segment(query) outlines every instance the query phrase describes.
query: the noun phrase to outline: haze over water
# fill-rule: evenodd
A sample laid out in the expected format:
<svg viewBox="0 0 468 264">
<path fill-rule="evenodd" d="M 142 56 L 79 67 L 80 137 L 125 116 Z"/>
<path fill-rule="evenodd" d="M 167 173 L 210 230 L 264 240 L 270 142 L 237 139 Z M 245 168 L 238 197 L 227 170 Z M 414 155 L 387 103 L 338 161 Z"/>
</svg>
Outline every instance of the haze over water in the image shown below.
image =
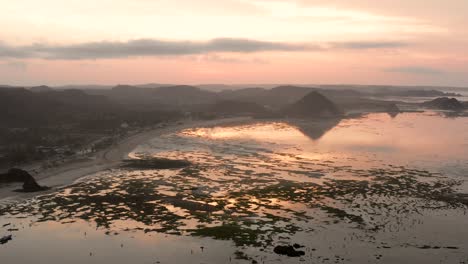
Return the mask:
<svg viewBox="0 0 468 264">
<path fill-rule="evenodd" d="M 0 255 L 5 263 L 84 263 L 130 263 L 250 263 L 254 260 L 263 263 L 403 263 L 465 263 L 468 259 L 467 228 L 466 208 L 449 195 L 456 189 L 467 192 L 468 150 L 468 117 L 447 117 L 442 113 L 425 112 L 400 114 L 393 117 L 387 114 L 373 114 L 339 120 L 316 121 L 292 120 L 251 121 L 228 126 L 198 127 L 164 135 L 141 145 L 131 153 L 132 157 L 154 156 L 189 160 L 193 165 L 187 168 L 168 170 L 129 170 L 121 168 L 101 172 L 55 193 L 41 196 L 22 204 L 12 205 L 1 211 L 0 226 L 12 222 L 12 228 L 18 228 L 14 242 L 0 247 Z M 297 259 L 273 254 L 273 246 L 282 243 L 304 245 L 305 256 Z M 26 249 L 31 254 L 20 254 Z"/>
</svg>

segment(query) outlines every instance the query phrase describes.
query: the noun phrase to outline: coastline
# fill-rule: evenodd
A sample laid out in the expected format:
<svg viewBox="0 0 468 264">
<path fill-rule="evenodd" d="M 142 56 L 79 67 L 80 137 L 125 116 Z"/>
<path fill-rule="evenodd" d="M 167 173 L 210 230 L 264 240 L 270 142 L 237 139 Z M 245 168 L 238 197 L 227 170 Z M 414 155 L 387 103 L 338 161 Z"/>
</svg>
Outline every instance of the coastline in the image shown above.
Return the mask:
<svg viewBox="0 0 468 264">
<path fill-rule="evenodd" d="M 33 176 L 40 185 L 51 187 L 48 191 L 29 193 L 14 192 L 15 189 L 21 188 L 21 183 L 8 184 L 0 187 L 0 203 L 9 202 L 14 202 L 53 192 L 63 187 L 71 184 L 83 177 L 108 169 L 115 167 L 124 159 L 139 145 L 147 141 L 162 135 L 180 130 L 198 126 L 210 126 L 223 125 L 250 120 L 252 118 L 246 117 L 236 117 L 234 118 L 228 118 L 203 121 L 189 121 L 182 124 L 177 124 L 162 128 L 158 128 L 138 133 L 130 136 L 116 143 L 104 150 L 99 151 L 90 157 L 86 157 L 69 161 L 56 167 L 44 170 Z"/>
</svg>

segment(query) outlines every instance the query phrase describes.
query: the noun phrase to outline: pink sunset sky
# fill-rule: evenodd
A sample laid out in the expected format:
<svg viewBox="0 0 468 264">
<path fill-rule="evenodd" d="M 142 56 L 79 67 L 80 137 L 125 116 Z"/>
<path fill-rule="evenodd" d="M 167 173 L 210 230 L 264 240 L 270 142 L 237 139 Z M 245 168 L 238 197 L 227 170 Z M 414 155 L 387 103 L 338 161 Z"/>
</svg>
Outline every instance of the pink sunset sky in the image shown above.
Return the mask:
<svg viewBox="0 0 468 264">
<path fill-rule="evenodd" d="M 24 85 L 105 84 L 169 83 L 178 84 L 224 83 L 229 84 L 256 83 L 327 84 L 375 84 L 468 86 L 468 0 L 239 0 L 41 0 L 2 1 L 0 12 L 0 84 Z"/>
</svg>

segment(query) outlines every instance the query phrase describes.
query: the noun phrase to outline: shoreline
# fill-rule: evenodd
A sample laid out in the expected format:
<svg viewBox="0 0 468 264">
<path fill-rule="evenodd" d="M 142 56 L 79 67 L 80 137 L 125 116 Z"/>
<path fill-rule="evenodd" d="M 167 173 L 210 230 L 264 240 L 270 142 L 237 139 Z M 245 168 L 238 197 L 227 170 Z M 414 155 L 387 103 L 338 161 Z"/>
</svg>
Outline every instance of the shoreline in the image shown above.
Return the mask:
<svg viewBox="0 0 468 264">
<path fill-rule="evenodd" d="M 182 121 L 184 123 L 176 123 L 170 124 L 166 127 L 154 128 L 135 133 L 124 138 L 103 150 L 98 151 L 91 156 L 82 156 L 66 162 L 55 167 L 43 170 L 33 176 L 40 185 L 50 187 L 50 190 L 30 193 L 15 192 L 16 189 L 21 189 L 22 183 L 11 183 L 0 186 L 0 205 L 3 203 L 15 202 L 54 192 L 77 181 L 97 172 L 117 167 L 137 146 L 156 137 L 184 129 L 203 126 L 215 126 L 236 124 L 254 120 L 252 117 L 232 117 L 210 120 Z M 360 112 L 358 113 L 349 113 L 345 118 L 353 118 L 357 115 L 365 115 L 373 112 Z M 326 131 L 328 130 L 327 123 L 321 122 L 320 128 Z M 30 171 L 29 165 L 18 166 L 18 167 Z M 304 130 L 303 133 L 308 134 L 308 130 Z M 312 137 L 318 136 L 314 133 Z"/>
<path fill-rule="evenodd" d="M 61 188 L 71 184 L 82 178 L 101 171 L 115 167 L 124 159 L 139 145 L 156 137 L 169 133 L 188 128 L 200 126 L 210 126 L 223 125 L 250 120 L 252 118 L 246 117 L 229 118 L 201 121 L 189 121 L 182 124 L 176 124 L 161 128 L 157 128 L 132 135 L 116 143 L 104 150 L 99 151 L 91 157 L 86 157 L 69 161 L 54 168 L 47 169 L 33 176 L 40 185 L 51 187 L 50 190 L 40 192 L 26 193 L 14 192 L 15 189 L 21 188 L 22 183 L 17 183 L 7 184 L 0 187 L 0 203 L 9 202 L 15 202 L 53 192 Z"/>
</svg>

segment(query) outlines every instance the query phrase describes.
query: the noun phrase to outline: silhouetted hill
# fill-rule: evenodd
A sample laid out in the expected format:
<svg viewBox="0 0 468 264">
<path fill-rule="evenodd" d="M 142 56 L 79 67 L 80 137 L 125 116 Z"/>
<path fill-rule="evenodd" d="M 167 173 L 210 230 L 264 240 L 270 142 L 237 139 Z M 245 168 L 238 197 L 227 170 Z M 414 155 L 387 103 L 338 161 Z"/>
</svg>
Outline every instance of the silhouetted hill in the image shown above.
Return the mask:
<svg viewBox="0 0 468 264">
<path fill-rule="evenodd" d="M 263 88 L 241 88 L 243 89 L 233 90 L 227 90 L 219 92 L 219 97 L 226 100 L 231 100 L 250 101 L 254 101 L 259 98 L 264 96 L 267 92 L 267 90 Z"/>
<path fill-rule="evenodd" d="M 134 85 L 135 87 L 144 88 L 149 88 L 151 89 L 163 87 L 173 86 L 172 84 L 168 84 L 152 83 L 147 83 L 149 84 L 144 84 Z"/>
<path fill-rule="evenodd" d="M 5 127 L 18 126 L 22 126 L 26 124 L 39 124 L 46 121 L 48 116 L 57 112 L 60 108 L 60 103 L 59 103 L 38 95 L 32 92 L 22 88 L 0 88 L 0 116 L 2 121 L 0 126 Z"/>
<path fill-rule="evenodd" d="M 48 86 L 42 85 L 40 86 L 36 86 L 29 88 L 30 91 L 35 92 L 49 92 L 54 90 Z"/>
<path fill-rule="evenodd" d="M 444 92 L 436 90 L 411 90 L 407 91 L 400 91 L 402 92 L 391 94 L 394 95 L 398 96 L 417 97 L 431 97 L 442 96 L 444 97 L 449 96 L 454 97 L 458 97 L 462 96 L 461 94 L 448 92 Z"/>
<path fill-rule="evenodd" d="M 107 97 L 112 101 L 126 107 L 127 109 L 136 110 L 158 110 L 162 109 L 167 108 L 160 100 L 158 100 L 154 94 L 155 89 L 149 88 L 142 88 L 134 86 L 126 85 L 118 85 L 109 90 L 100 90 L 86 91 L 86 93 L 99 95 L 103 95 Z"/>
<path fill-rule="evenodd" d="M 218 115 L 241 115 L 264 116 L 271 115 L 270 111 L 269 111 L 264 107 L 255 103 L 249 102 L 232 101 L 228 100 L 222 100 L 224 101 L 219 101 L 214 104 L 208 106 L 204 109 L 209 113 L 212 113 Z"/>
<path fill-rule="evenodd" d="M 137 87 L 128 85 L 118 85 L 114 87 L 109 91 L 101 91 L 105 94 L 114 99 L 120 100 L 121 99 L 128 99 L 130 100 L 135 98 L 138 99 L 143 99 L 148 97 L 150 89 L 142 88 Z"/>
<path fill-rule="evenodd" d="M 251 102 L 255 102 L 255 103 L 273 108 L 279 109 L 300 99 L 310 92 L 317 89 L 312 88 L 292 86 L 279 86 L 271 89 L 259 88 L 247 88 L 236 90 L 224 91 L 219 93 L 220 98 L 228 100 L 233 100 Z"/>
<path fill-rule="evenodd" d="M 279 108 L 293 102 L 297 101 L 309 92 L 315 90 L 312 88 L 308 88 L 289 86 L 278 87 L 270 90 L 261 88 L 248 88 L 236 90 L 229 90 L 218 92 L 207 91 L 194 86 L 183 85 L 149 88 L 143 88 L 127 85 L 119 85 L 109 90 L 94 90 L 86 91 L 87 94 L 104 95 L 114 101 L 132 108 L 137 107 L 151 107 L 151 106 L 168 109 L 184 109 L 188 110 L 192 107 L 196 107 L 199 105 L 213 104 L 220 100 L 249 102 L 271 107 L 275 108 Z"/>
<path fill-rule="evenodd" d="M 52 88 L 55 90 L 65 90 L 69 89 L 88 90 L 109 90 L 114 86 L 104 85 L 98 85 L 89 84 L 85 85 L 73 85 L 57 86 Z"/>
<path fill-rule="evenodd" d="M 346 98 L 354 97 L 361 97 L 365 95 L 364 93 L 355 90 L 349 89 L 317 89 L 320 93 L 329 98 L 333 101 L 333 97 L 334 98 L 348 97 Z"/>
<path fill-rule="evenodd" d="M 218 92 L 207 91 L 194 86 L 182 85 L 151 88 L 144 88 L 127 85 L 119 85 L 110 90 L 87 90 L 86 93 L 104 95 L 108 97 L 113 101 L 126 106 L 131 109 L 150 109 L 191 110 L 198 109 L 199 105 L 213 104 L 220 100 L 229 101 L 247 102 L 254 103 L 272 109 L 278 110 L 299 100 L 312 91 L 317 91 L 324 95 L 337 104 L 339 102 L 352 100 L 362 96 L 360 92 L 348 89 L 339 90 L 327 89 L 321 89 L 309 87 L 289 86 L 280 86 L 269 89 L 255 87 L 232 90 L 226 90 Z"/>
<path fill-rule="evenodd" d="M 356 90 L 348 89 L 328 89 L 308 87 L 290 86 L 279 86 L 271 89 L 257 88 L 248 88 L 237 90 L 219 92 L 220 98 L 224 99 L 241 101 L 252 102 L 274 109 L 282 109 L 286 106 L 298 101 L 299 100 L 309 93 L 315 91 L 327 97 L 331 101 L 340 107 L 340 109 L 345 109 L 347 110 L 359 108 L 364 105 L 369 109 L 376 109 L 381 110 L 385 109 L 388 103 L 370 99 L 364 99 L 365 94 Z"/>
<path fill-rule="evenodd" d="M 319 93 L 314 91 L 312 91 L 295 103 L 287 107 L 281 112 L 290 117 L 304 118 L 311 117 L 336 116 L 340 115 L 342 113 L 335 104 L 326 97 Z"/>
<path fill-rule="evenodd" d="M 248 88 L 225 90 L 218 92 L 203 90 L 198 87 L 186 85 L 168 86 L 161 87 L 159 84 L 152 84 L 142 87 L 127 85 L 118 85 L 111 89 L 97 89 L 85 90 L 86 93 L 92 95 L 104 95 L 112 101 L 132 110 L 157 110 L 198 111 L 200 105 L 204 105 L 213 104 L 221 100 L 255 103 L 261 106 L 278 111 L 291 104 L 299 100 L 312 91 L 318 92 L 326 97 L 341 109 L 345 111 L 387 111 L 395 102 L 390 102 L 368 98 L 376 93 L 358 91 L 350 88 L 362 86 L 335 86 L 324 88 L 294 86 L 280 86 L 269 89 L 256 87 Z M 393 87 L 381 86 L 374 87 L 379 93 L 386 92 L 394 92 Z M 415 95 L 420 92 L 410 93 L 409 94 Z"/>
<path fill-rule="evenodd" d="M 442 97 L 435 99 L 431 101 L 425 102 L 422 105 L 425 107 L 443 110 L 463 110 L 465 107 L 461 102 L 454 98 Z"/>
<path fill-rule="evenodd" d="M 119 107 L 112 103 L 105 97 L 94 96 L 88 95 L 78 90 L 43 92 L 35 93 L 25 89 L 16 88 L 14 89 L 0 89 L 0 118 L 2 121 L 1 126 L 6 127 L 23 127 L 38 126 L 59 123 L 69 123 L 72 117 L 88 115 L 95 115 L 115 110 Z"/>
<path fill-rule="evenodd" d="M 179 109 L 180 107 L 203 104 L 212 103 L 216 101 L 217 95 L 216 93 L 205 91 L 193 86 L 187 86 L 183 85 L 179 86 L 173 86 L 150 88 L 143 88 L 127 85 L 119 85 L 109 90 L 93 91 L 93 94 L 99 94 L 107 96 L 112 100 L 126 106 L 131 109 Z"/>
<path fill-rule="evenodd" d="M 274 96 L 289 97 L 303 97 L 308 94 L 313 90 L 315 90 L 315 88 L 306 87 L 292 86 L 279 86 L 273 88 L 269 90 L 270 95 Z"/>
<path fill-rule="evenodd" d="M 90 109 L 94 111 L 106 111 L 104 112 L 114 111 L 121 108 L 118 104 L 111 102 L 111 100 L 105 96 L 101 95 L 90 95 L 81 90 L 69 89 L 69 90 L 46 92 L 42 92 L 41 95 L 52 100 L 59 102 L 63 104 L 68 108 L 72 108 L 76 110 L 83 111 L 89 111 Z"/>
<path fill-rule="evenodd" d="M 169 93 L 171 94 L 176 93 L 180 95 L 194 94 L 198 94 L 200 92 L 207 93 L 207 91 L 203 91 L 199 88 L 194 86 L 184 85 L 179 85 L 175 86 L 169 86 L 156 88 L 156 91 L 160 93 Z"/>
<path fill-rule="evenodd" d="M 433 88 L 417 87 L 383 87 L 374 91 L 376 95 L 388 96 L 409 97 L 448 97 L 448 96 L 452 97 L 456 97 L 461 96 L 461 94 L 450 92 L 444 92 Z"/>
<path fill-rule="evenodd" d="M 265 100 L 264 104 L 276 108 L 280 108 L 286 105 L 293 103 L 297 101 L 312 91 L 317 90 L 314 88 L 305 87 L 291 86 L 278 86 L 267 91 L 263 98 Z"/>
<path fill-rule="evenodd" d="M 208 103 L 213 102 L 217 97 L 216 93 L 205 91 L 197 87 L 184 85 L 180 85 L 178 86 L 161 87 L 154 89 L 154 94 L 158 100 L 169 103 L 179 105 L 190 105 Z"/>
<path fill-rule="evenodd" d="M 232 86 L 223 84 L 201 84 L 196 86 L 200 88 L 200 89 L 213 92 L 219 92 L 223 91 L 232 90 L 236 88 Z"/>
</svg>

